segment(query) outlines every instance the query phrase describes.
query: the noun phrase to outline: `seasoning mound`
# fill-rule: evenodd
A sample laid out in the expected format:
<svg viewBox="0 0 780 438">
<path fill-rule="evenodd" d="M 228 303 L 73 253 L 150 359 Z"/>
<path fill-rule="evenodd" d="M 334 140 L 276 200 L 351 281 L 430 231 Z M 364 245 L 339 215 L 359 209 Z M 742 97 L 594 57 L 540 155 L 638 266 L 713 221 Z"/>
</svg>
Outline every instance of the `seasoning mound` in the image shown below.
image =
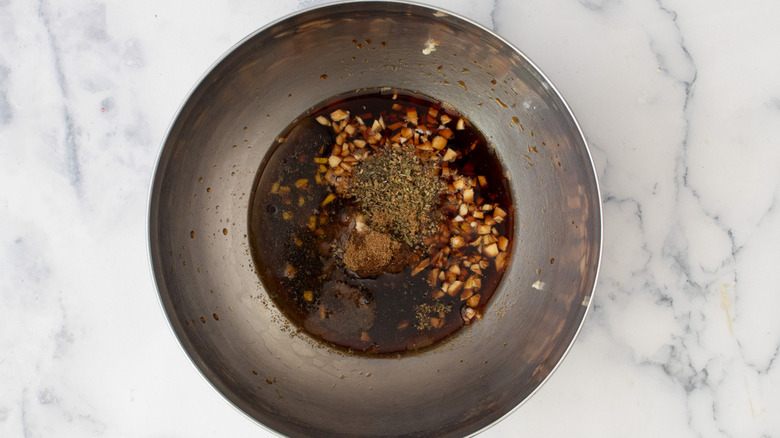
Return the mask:
<svg viewBox="0 0 780 438">
<path fill-rule="evenodd" d="M 352 232 L 345 246 L 343 258 L 346 267 L 362 278 L 373 277 L 385 273 L 399 273 L 408 265 L 420 259 L 404 245 L 387 234 L 371 230 L 363 233 L 357 232 Z"/>
<path fill-rule="evenodd" d="M 370 225 L 383 232 L 388 232 L 412 248 L 422 248 L 426 239 L 437 231 L 441 215 L 437 208 L 446 185 L 440 178 L 434 166 L 422 163 L 419 157 L 415 155 L 413 147 L 397 145 L 371 156 L 361 163 L 347 183 L 345 194 L 357 201 L 367 215 Z"/>
</svg>

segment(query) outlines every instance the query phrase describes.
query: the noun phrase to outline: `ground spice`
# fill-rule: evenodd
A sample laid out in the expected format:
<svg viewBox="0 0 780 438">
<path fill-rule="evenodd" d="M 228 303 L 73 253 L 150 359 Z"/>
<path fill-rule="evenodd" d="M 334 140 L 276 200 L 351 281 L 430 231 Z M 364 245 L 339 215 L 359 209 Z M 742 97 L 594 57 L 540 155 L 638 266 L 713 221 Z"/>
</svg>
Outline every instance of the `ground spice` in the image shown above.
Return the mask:
<svg viewBox="0 0 780 438">
<path fill-rule="evenodd" d="M 398 241 L 393 239 L 390 235 L 371 230 L 365 233 L 352 233 L 344 248 L 343 260 L 347 268 L 356 273 L 361 277 L 372 277 L 384 273 L 397 273 L 402 271 L 404 267 L 419 260 L 411 251 Z"/>
</svg>

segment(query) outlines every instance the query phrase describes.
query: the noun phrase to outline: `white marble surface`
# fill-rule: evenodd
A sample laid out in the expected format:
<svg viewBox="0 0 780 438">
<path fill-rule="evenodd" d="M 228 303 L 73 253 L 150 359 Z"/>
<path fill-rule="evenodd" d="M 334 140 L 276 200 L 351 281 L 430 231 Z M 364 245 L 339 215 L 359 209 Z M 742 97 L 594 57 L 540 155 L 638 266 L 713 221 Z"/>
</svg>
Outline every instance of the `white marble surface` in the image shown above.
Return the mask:
<svg viewBox="0 0 780 438">
<path fill-rule="evenodd" d="M 780 377 L 776 360 L 780 346 L 780 137 L 780 4 L 771 1 L 573 0 L 439 0 L 429 2 L 463 14 L 496 30 L 524 51 L 551 78 L 573 108 L 591 145 L 603 190 L 605 235 L 602 273 L 591 313 L 575 346 L 554 376 L 527 404 L 482 436 L 489 437 L 780 437 Z M 208 1 L 0 0 L 0 433 L 1 437 L 133 437 L 270 436 L 224 402 L 192 368 L 166 325 L 149 272 L 146 248 L 147 189 L 160 143 L 179 104 L 204 71 L 231 45 L 272 19 L 319 2 L 252 0 Z"/>
</svg>

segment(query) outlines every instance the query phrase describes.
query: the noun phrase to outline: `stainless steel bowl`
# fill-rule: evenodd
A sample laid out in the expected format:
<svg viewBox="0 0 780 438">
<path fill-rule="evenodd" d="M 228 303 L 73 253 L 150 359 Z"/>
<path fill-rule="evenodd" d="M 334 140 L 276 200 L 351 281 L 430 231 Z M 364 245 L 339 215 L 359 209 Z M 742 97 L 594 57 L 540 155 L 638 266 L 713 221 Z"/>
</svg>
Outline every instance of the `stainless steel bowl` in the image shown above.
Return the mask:
<svg viewBox="0 0 780 438">
<path fill-rule="evenodd" d="M 406 3 L 364 2 L 329 5 L 293 15 L 257 31 L 228 52 L 205 76 L 180 109 L 164 143 L 150 193 L 150 257 L 162 305 L 177 338 L 200 372 L 227 400 L 256 421 L 280 433 L 295 436 L 462 436 L 478 432 L 511 412 L 538 389 L 560 362 L 578 333 L 587 312 L 600 261 L 601 216 L 598 186 L 585 140 L 569 108 L 551 84 L 525 56 L 490 31 L 470 21 L 441 10 Z M 417 92 L 449 103 L 465 115 L 489 138 L 510 175 L 515 207 L 515 246 L 507 272 L 485 313 L 485 318 L 426 352 L 393 359 L 350 356 L 317 344 L 304 334 L 296 333 L 268 297 L 254 269 L 247 239 L 248 204 L 255 174 L 274 140 L 299 114 L 330 97 L 359 89 L 389 87 Z"/>
</svg>

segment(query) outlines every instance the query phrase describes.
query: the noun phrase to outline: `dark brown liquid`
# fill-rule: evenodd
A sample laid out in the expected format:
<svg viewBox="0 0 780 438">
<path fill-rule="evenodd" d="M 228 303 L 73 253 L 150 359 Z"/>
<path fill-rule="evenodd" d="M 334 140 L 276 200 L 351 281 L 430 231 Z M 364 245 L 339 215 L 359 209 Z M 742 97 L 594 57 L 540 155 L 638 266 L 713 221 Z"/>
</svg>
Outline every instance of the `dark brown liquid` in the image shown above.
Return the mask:
<svg viewBox="0 0 780 438">
<path fill-rule="evenodd" d="M 320 164 L 315 163 L 314 157 L 327 157 L 334 144 L 334 133 L 314 120 L 319 115 L 327 116 L 334 110 L 341 109 L 362 117 L 368 125 L 382 114 L 386 121 L 394 118 L 391 106 L 398 102 L 405 107 L 414 106 L 422 118 L 432 106 L 450 115 L 452 130 L 460 116 L 453 111 L 443 109 L 440 103 L 421 96 L 398 92 L 394 101 L 393 91 L 381 92 L 374 91 L 356 95 L 342 96 L 304 114 L 281 135 L 286 140 L 276 143 L 257 173 L 249 214 L 250 242 L 257 272 L 271 297 L 288 318 L 315 338 L 351 352 L 378 354 L 400 353 L 425 347 L 446 338 L 466 324 L 460 313 L 466 304 L 460 297 L 446 295 L 435 300 L 431 295 L 432 287 L 426 280 L 427 269 L 414 276 L 410 274 L 415 265 L 407 266 L 400 274 L 383 273 L 372 278 L 361 278 L 346 268 L 336 248 L 344 247 L 346 233 L 357 207 L 347 199 L 339 197 L 321 208 L 321 203 L 334 190 L 329 184 L 316 184 L 314 176 Z M 513 223 L 510 191 L 501 164 L 479 131 L 468 123 L 465 130 L 457 130 L 447 147 L 467 150 L 476 142 L 477 146 L 451 165 L 462 175 L 487 177 L 487 187 L 476 191 L 475 196 L 501 205 L 508 213 L 505 221 L 495 226 L 502 235 L 511 238 Z M 503 275 L 492 264 L 483 271 L 479 304 L 475 309 L 481 314 Z M 416 311 L 424 304 L 450 309 L 444 313 L 444 323 L 440 327 L 419 329 Z M 318 232 L 311 231 L 311 216 L 316 217 Z M 296 182 L 304 179 L 310 182 L 304 187 L 296 187 Z M 445 217 L 452 219 L 458 213 L 444 211 Z"/>
</svg>

